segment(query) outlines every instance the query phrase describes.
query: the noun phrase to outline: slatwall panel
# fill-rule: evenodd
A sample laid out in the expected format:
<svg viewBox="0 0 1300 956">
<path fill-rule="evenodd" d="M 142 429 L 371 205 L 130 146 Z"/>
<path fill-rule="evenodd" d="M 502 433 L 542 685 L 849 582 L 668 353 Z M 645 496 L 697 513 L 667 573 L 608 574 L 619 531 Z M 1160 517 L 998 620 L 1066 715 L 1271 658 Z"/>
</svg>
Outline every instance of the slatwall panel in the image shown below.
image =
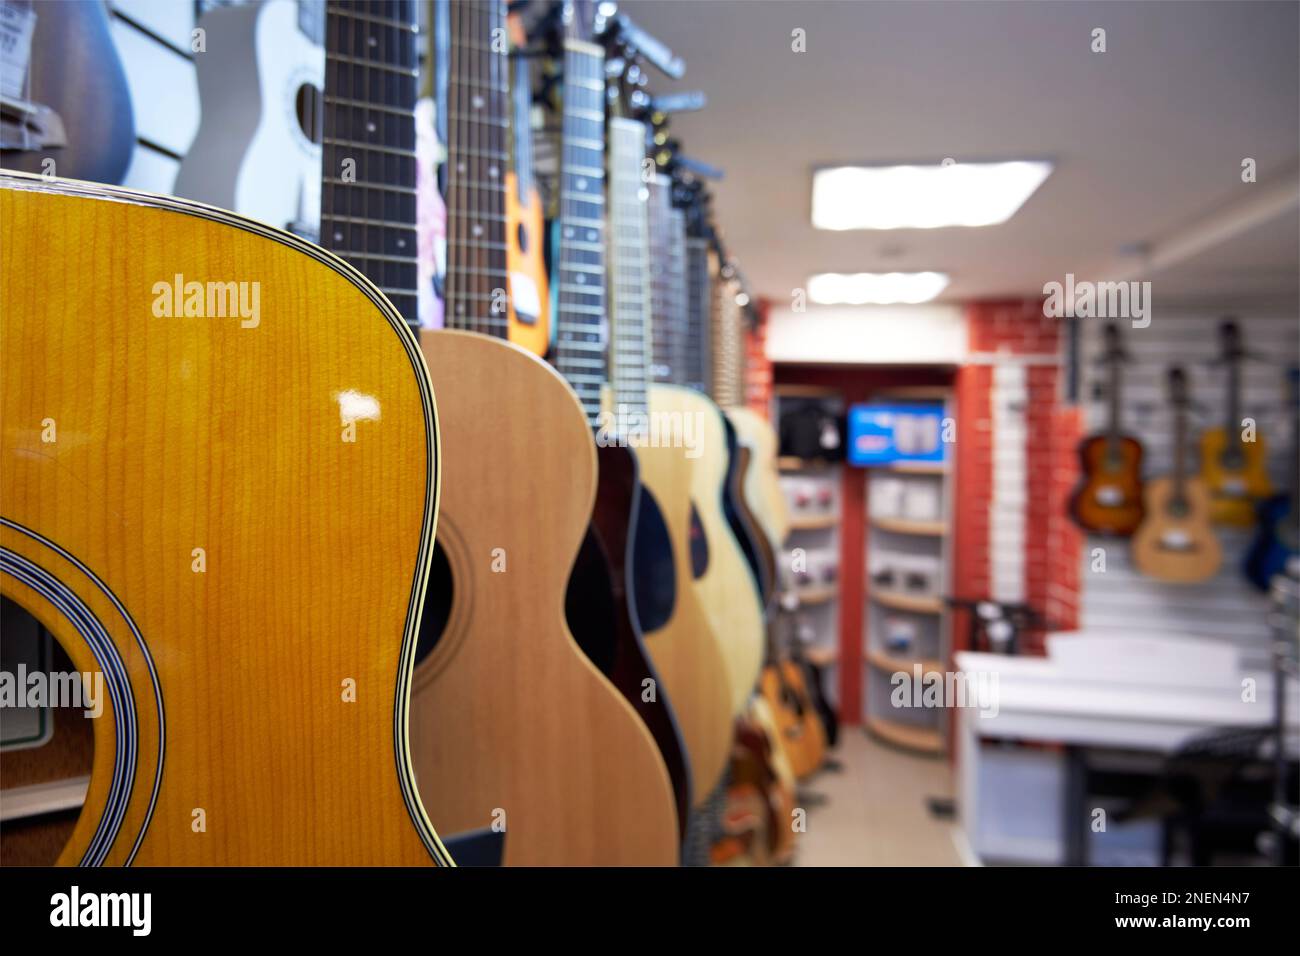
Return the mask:
<svg viewBox="0 0 1300 956">
<path fill-rule="evenodd" d="M 195 23 L 196 6 L 188 0 L 110 0 L 110 32 L 128 80 L 138 140 L 123 185 L 155 193 L 171 193 L 181 160 L 197 133 L 200 119 L 200 106 L 195 65 L 190 51 L 190 35 Z"/>
<path fill-rule="evenodd" d="M 1230 640 L 1244 648 L 1251 660 L 1262 664 L 1267 658 L 1266 598 L 1251 589 L 1240 573 L 1241 558 L 1250 540 L 1250 532 L 1219 529 L 1225 560 L 1216 578 L 1195 586 L 1169 585 L 1143 577 L 1131 566 L 1126 541 L 1091 537 L 1084 550 L 1081 574 L 1081 625 L 1084 629 L 1123 634 L 1154 634 Z M 1199 468 L 1199 434 L 1203 429 L 1223 424 L 1225 413 L 1226 369 L 1211 364 L 1217 355 L 1220 314 L 1157 313 L 1148 329 L 1133 329 L 1121 323 L 1124 346 L 1132 358 L 1123 373 L 1124 429 L 1139 438 L 1145 449 L 1145 474 L 1154 477 L 1171 471 L 1172 427 L 1166 403 L 1165 371 L 1172 364 L 1182 364 L 1187 371 L 1190 397 L 1188 468 Z M 1275 486 L 1285 487 L 1289 434 L 1284 385 L 1285 364 L 1300 362 L 1300 329 L 1295 316 L 1238 314 L 1246 351 L 1262 358 L 1242 366 L 1242 416 L 1254 417 L 1269 446 L 1269 465 Z M 1081 393 L 1089 432 L 1105 427 L 1104 368 L 1095 361 L 1101 355 L 1103 320 L 1080 320 Z M 1092 571 L 1093 548 L 1105 548 L 1105 573 Z"/>
</svg>

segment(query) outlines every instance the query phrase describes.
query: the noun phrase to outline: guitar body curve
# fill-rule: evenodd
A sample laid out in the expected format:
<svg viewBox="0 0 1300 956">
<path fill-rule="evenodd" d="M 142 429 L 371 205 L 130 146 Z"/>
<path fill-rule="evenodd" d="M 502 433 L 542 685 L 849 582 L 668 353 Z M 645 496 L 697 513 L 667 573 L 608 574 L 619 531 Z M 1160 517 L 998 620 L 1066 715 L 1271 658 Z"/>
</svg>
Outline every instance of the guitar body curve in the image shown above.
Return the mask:
<svg viewBox="0 0 1300 956">
<path fill-rule="evenodd" d="M 702 573 L 694 575 L 693 587 L 713 624 L 715 634 L 720 635 L 728 669 L 733 715 L 741 713 L 756 685 L 763 661 L 765 640 L 761 598 L 753 571 L 727 519 L 725 497 L 728 493 L 732 462 L 725 419 L 715 402 L 698 393 L 679 386 L 655 385 L 650 390 L 652 415 L 670 421 L 675 415 L 695 423 L 699 456 L 691 461 L 691 497 L 696 507 L 702 534 L 708 545 L 708 562 Z"/>
<path fill-rule="evenodd" d="M 297 28 L 297 4 L 290 0 L 268 0 L 264 3 L 210 9 L 200 21 L 212 52 L 196 57 L 202 119 L 198 134 L 182 162 L 174 187 L 177 194 L 233 210 L 282 229 L 291 224 L 315 231 L 320 221 L 322 146 L 304 133 L 295 108 L 304 88 L 320 90 L 324 84 L 325 52 Z"/>
<path fill-rule="evenodd" d="M 801 779 L 816 771 L 822 764 L 825 754 L 825 734 L 809 696 L 802 671 L 794 661 L 784 660 L 766 665 L 760 678 L 760 692 L 770 710 L 780 746 L 787 758 L 794 777 Z"/>
<path fill-rule="evenodd" d="M 697 805 L 710 795 L 721 778 L 730 757 L 733 711 L 732 677 L 727 657 L 728 649 L 694 584 L 696 567 L 713 562 L 713 540 L 703 541 L 701 508 L 693 497 L 697 460 L 687 457 L 688 448 L 666 447 L 637 447 L 643 502 L 653 501 L 663 521 L 663 534 L 658 537 L 661 547 L 649 554 L 642 543 L 633 558 L 633 576 L 638 582 L 650 574 L 663 575 L 654 566 L 668 564 L 675 584 L 670 607 L 656 608 L 659 627 L 650 627 L 637 604 L 646 647 L 669 692 L 691 764 L 693 793 Z M 648 389 L 651 414 L 677 408 L 682 401 L 695 410 L 698 394 L 682 388 L 656 385 Z M 711 525 L 726 531 L 715 486 Z"/>
<path fill-rule="evenodd" d="M 597 446 L 599 480 L 591 525 L 581 547 L 567 590 L 566 617 L 578 645 L 631 705 L 654 738 L 672 781 L 680 834 L 684 839 L 687 816 L 692 805 L 691 768 L 666 685 L 660 680 L 644 644 L 632 596 L 632 557 L 635 553 L 642 505 L 636 455 L 632 449 L 615 445 Z M 654 687 L 653 699 L 646 700 L 647 686 Z"/>
<path fill-rule="evenodd" d="M 107 702 L 94 727 L 96 753 L 85 804 L 59 863 L 119 865 L 417 865 L 451 861 L 425 817 L 410 769 L 405 722 L 416 633 L 436 518 L 440 459 L 433 396 L 417 345 L 388 301 L 346 263 L 295 237 L 199 204 L 99 185 L 0 175 L 0 300 L 5 356 L 0 462 L 0 589 L 51 629 L 79 671 L 103 673 Z M 252 278 L 259 292 L 224 300 L 261 304 L 230 314 L 213 287 Z"/>
<path fill-rule="evenodd" d="M 579 649 L 565 621 L 566 585 L 591 515 L 596 486 L 596 446 L 575 395 L 553 369 L 519 347 L 472 332 L 424 331 L 421 341 L 432 379 L 446 396 L 440 410 L 447 460 L 458 465 L 444 470 L 439 542 L 455 583 L 446 626 L 431 652 L 416 668 L 411 713 L 412 753 L 421 794 L 445 833 L 505 823 L 506 865 L 675 865 L 678 860 L 678 829 L 672 785 L 655 741 L 630 705 Z M 546 422 L 545 441 L 536 440 L 536 422 Z"/>
<path fill-rule="evenodd" d="M 744 497 L 758 524 L 766 534 L 774 552 L 779 552 L 789 532 L 789 517 L 786 502 L 780 486 L 777 467 L 778 441 L 775 431 L 769 422 L 750 408 L 732 408 L 726 412 L 736 431 L 739 442 L 749 448 L 751 462 L 744 479 Z"/>
<path fill-rule="evenodd" d="M 1085 530 L 1092 533 L 1131 536 L 1143 522 L 1142 464 L 1143 452 L 1141 444 L 1130 436 L 1117 436 L 1113 443 L 1106 435 L 1093 435 L 1079 444 L 1081 479 L 1070 500 L 1070 512 L 1076 523 Z"/>
<path fill-rule="evenodd" d="M 729 462 L 723 498 L 724 511 L 733 536 L 740 548 L 753 579 L 761 609 L 766 609 L 773 595 L 775 571 L 773 553 L 751 510 L 743 489 L 752 467 L 749 447 L 739 444 L 729 419 L 724 418 L 727 434 Z"/>
<path fill-rule="evenodd" d="M 99 3 L 35 3 L 37 18 L 32 41 L 28 98 L 55 111 L 62 121 L 66 146 L 0 152 L 0 166 L 35 174 L 46 173 L 45 160 L 52 159 L 55 165 L 50 173 L 64 178 L 119 184 L 127 172 L 136 143 L 132 103 L 125 73 L 110 33 L 106 5 Z"/>
<path fill-rule="evenodd" d="M 1201 437 L 1201 477 L 1211 497 L 1211 517 L 1214 523 L 1236 527 L 1248 527 L 1255 523 L 1257 502 L 1271 495 L 1272 488 L 1267 469 L 1267 447 L 1262 435 L 1257 435 L 1253 442 L 1237 441 L 1235 450 L 1224 427 L 1208 429 Z"/>
<path fill-rule="evenodd" d="M 1210 500 L 1208 491 L 1199 480 L 1189 479 L 1184 483 L 1185 513 L 1176 516 L 1170 510 L 1175 500 L 1174 482 L 1166 477 L 1147 482 L 1145 500 L 1146 518 L 1132 538 L 1133 561 L 1140 571 L 1150 577 L 1172 583 L 1197 583 L 1213 577 L 1222 562 L 1222 551 L 1217 537 L 1210 528 Z"/>
</svg>

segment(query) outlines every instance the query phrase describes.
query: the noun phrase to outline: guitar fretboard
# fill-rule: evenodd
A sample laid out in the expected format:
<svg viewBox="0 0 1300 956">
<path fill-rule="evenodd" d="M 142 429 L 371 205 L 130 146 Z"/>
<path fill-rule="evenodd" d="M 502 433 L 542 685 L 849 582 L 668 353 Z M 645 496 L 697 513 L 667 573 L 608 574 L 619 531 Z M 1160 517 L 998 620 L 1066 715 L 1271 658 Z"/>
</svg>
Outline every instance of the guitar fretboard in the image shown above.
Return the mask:
<svg viewBox="0 0 1300 956">
<path fill-rule="evenodd" d="M 446 323 L 451 328 L 505 337 L 508 325 L 505 194 L 510 100 L 505 0 L 451 0 L 449 14 L 449 68 L 445 108 L 448 142 L 446 175 L 447 237 Z"/>
<path fill-rule="evenodd" d="M 712 396 L 719 406 L 726 408 L 738 407 L 744 402 L 743 372 L 741 358 L 743 333 L 741 308 L 736 301 L 740 288 L 737 280 L 719 277 L 713 302 L 714 308 L 714 320 L 712 324 L 714 349 Z"/>
<path fill-rule="evenodd" d="M 612 337 L 609 353 L 610 375 L 616 403 L 632 412 L 643 413 L 646 407 L 646 392 L 650 344 L 650 301 L 648 212 L 641 166 L 645 158 L 646 128 L 642 122 L 617 117 L 609 121 L 610 217 L 610 285 Z"/>
<path fill-rule="evenodd" d="M 678 372 L 683 366 L 685 344 L 682 325 L 686 309 L 685 264 L 685 230 L 683 213 L 671 205 L 672 184 L 670 178 L 662 174 L 656 176 L 650 184 L 649 215 L 651 278 L 651 305 L 653 340 L 651 373 L 654 381 L 673 383 Z"/>
<path fill-rule="evenodd" d="M 687 307 L 685 313 L 683 361 L 681 372 L 674 376 L 677 383 L 706 393 L 711 383 L 711 345 L 709 333 L 712 295 L 712 279 L 709 242 L 702 238 L 690 238 L 686 242 Z"/>
<path fill-rule="evenodd" d="M 601 392 L 606 376 L 604 321 L 606 308 L 604 129 L 604 54 L 602 48 L 578 39 L 565 40 L 559 195 L 560 242 L 557 269 L 555 364 L 576 393 L 592 426 L 598 424 L 601 407 Z"/>
</svg>

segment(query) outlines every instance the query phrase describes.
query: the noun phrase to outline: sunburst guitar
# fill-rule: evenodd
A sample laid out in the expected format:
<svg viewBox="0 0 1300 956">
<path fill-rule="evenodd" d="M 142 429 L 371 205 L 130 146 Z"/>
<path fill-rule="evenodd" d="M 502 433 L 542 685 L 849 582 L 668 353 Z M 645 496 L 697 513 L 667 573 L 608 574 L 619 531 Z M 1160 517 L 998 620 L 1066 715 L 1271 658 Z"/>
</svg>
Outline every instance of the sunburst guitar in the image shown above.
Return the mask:
<svg viewBox="0 0 1300 956">
<path fill-rule="evenodd" d="M 340 259 L 285 233 L 200 204 L 91 184 L 0 174 L 0 319 L 5 358 L 0 410 L 0 590 L 51 630 L 78 671 L 102 673 L 108 703 L 93 727 L 95 758 L 83 809 L 58 862 L 91 865 L 413 865 L 450 861 L 422 808 L 411 771 L 406 721 L 416 634 L 436 516 L 440 461 L 432 391 L 416 342 L 379 291 Z"/>
<path fill-rule="evenodd" d="M 1205 431 L 1201 437 L 1201 476 L 1211 496 L 1211 514 L 1215 523 L 1238 527 L 1249 527 L 1255 523 L 1257 504 L 1271 494 L 1272 488 L 1267 469 L 1267 447 L 1263 435 L 1247 432 L 1242 421 L 1240 366 L 1245 354 L 1238 325 L 1234 320 L 1226 320 L 1220 327 L 1221 362 L 1227 367 L 1227 386 L 1225 398 L 1225 425 Z"/>
</svg>

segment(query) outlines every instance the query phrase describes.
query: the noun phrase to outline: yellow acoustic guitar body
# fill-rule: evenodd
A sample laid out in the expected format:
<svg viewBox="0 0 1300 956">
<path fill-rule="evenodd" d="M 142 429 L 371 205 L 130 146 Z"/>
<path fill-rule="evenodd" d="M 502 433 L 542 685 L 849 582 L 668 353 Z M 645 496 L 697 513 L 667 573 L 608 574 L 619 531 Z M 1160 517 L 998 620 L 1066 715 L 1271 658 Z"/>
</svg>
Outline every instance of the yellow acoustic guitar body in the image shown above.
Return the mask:
<svg viewBox="0 0 1300 956">
<path fill-rule="evenodd" d="M 690 389 L 676 386 L 656 385 L 650 389 L 650 414 L 662 422 L 677 416 L 690 423 L 698 443 L 698 456 L 690 460 L 691 495 L 708 549 L 707 564 L 702 575 L 694 576 L 694 589 L 721 642 L 731 694 L 731 716 L 739 715 L 756 685 L 763 661 L 764 633 L 761 603 L 750 568 L 726 518 L 723 503 L 728 467 L 728 452 L 724 422 L 719 407 L 708 398 Z"/>
<path fill-rule="evenodd" d="M 439 459 L 432 393 L 417 344 L 383 295 L 343 262 L 295 237 L 199 204 L 90 184 L 0 176 L 0 343 L 4 362 L 0 432 L 0 587 L 52 631 L 81 672 L 103 673 L 105 710 L 94 722 L 95 756 L 86 802 L 59 863 L 116 865 L 415 865 L 449 861 L 421 808 L 405 743 L 409 682 L 436 513 Z"/>
<path fill-rule="evenodd" d="M 675 865 L 679 856 L 675 801 L 668 773 L 652 736 L 629 704 L 584 655 L 572 637 L 565 619 L 565 588 L 592 511 L 596 484 L 596 455 L 590 428 L 574 393 L 552 368 L 517 346 L 481 335 L 458 331 L 425 332 L 422 341 L 432 378 L 443 397 L 439 413 L 448 467 L 443 472 L 439 544 L 450 570 L 451 590 L 446 623 L 431 652 L 417 665 L 411 715 L 413 757 L 421 795 L 440 831 L 447 834 L 504 823 L 506 865 Z"/>
<path fill-rule="evenodd" d="M 1237 442 L 1235 448 L 1230 447 L 1227 434 L 1221 426 L 1205 431 L 1201 438 L 1201 476 L 1210 495 L 1211 518 L 1215 523 L 1238 527 L 1249 527 L 1255 523 L 1257 502 L 1273 493 L 1267 470 L 1267 448 L 1262 435 L 1257 435 L 1253 442 Z"/>
<path fill-rule="evenodd" d="M 720 780 L 731 755 L 733 715 L 732 679 L 727 658 L 727 649 L 694 584 L 691 548 L 693 517 L 706 507 L 718 507 L 707 502 L 698 506 L 693 500 L 694 472 L 701 459 L 689 457 L 686 449 L 662 443 L 656 446 L 636 448 L 642 491 L 653 497 L 663 517 L 672 549 L 671 561 L 675 583 L 673 607 L 666 621 L 655 630 L 644 632 L 644 643 L 670 696 L 690 761 L 695 803 L 706 801 Z M 673 386 L 653 386 L 648 389 L 648 403 L 651 414 L 672 410 L 681 400 L 692 401 L 699 395 Z"/>
<path fill-rule="evenodd" d="M 1134 564 L 1144 574 L 1155 579 L 1172 583 L 1196 583 L 1212 577 L 1218 570 L 1222 560 L 1221 546 L 1210 525 L 1210 499 L 1203 483 L 1195 479 L 1185 480 L 1182 507 L 1177 506 L 1174 482 L 1167 477 L 1147 482 L 1145 492 L 1145 519 L 1133 536 L 1131 544 Z"/>
<path fill-rule="evenodd" d="M 745 477 L 743 491 L 751 511 L 770 540 L 774 553 L 779 554 L 789 531 L 789 519 L 785 499 L 780 487 L 777 467 L 778 443 L 776 434 L 769 422 L 749 408 L 731 408 L 726 413 L 734 426 L 739 441 L 750 448 L 750 462 Z"/>
</svg>

